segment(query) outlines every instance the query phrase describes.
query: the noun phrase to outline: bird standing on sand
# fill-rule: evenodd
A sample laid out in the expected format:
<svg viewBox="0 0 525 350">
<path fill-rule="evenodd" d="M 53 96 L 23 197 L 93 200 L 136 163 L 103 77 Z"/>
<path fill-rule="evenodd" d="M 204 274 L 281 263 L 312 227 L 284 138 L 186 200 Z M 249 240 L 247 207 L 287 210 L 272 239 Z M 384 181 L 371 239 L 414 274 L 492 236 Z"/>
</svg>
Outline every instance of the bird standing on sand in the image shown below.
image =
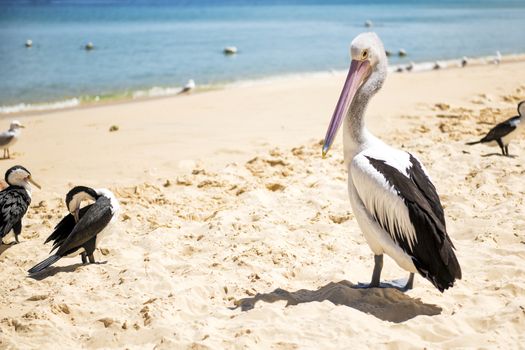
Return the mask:
<svg viewBox="0 0 525 350">
<path fill-rule="evenodd" d="M 31 268 L 28 272 L 31 274 L 37 273 L 50 266 L 63 257 L 73 257 L 80 254 L 83 264 L 87 263 L 88 259 L 90 263 L 96 263 L 93 254 L 101 237 L 109 231 L 109 224 L 116 220 L 119 207 L 118 201 L 111 191 L 104 189 L 99 189 L 95 190 L 91 188 L 83 186 L 78 186 L 70 190 L 66 196 L 66 205 L 69 212 L 57 225 L 53 233 L 46 239 L 45 244 L 53 240 L 53 246 L 51 251 L 57 249 L 55 253 L 43 261 Z M 91 200 L 95 202 L 80 209 L 81 203 L 86 200 Z"/>
<path fill-rule="evenodd" d="M 478 141 L 468 142 L 467 145 L 472 145 L 480 143 L 489 143 L 489 145 L 495 145 L 497 144 L 500 148 L 504 156 L 509 156 L 508 146 L 511 140 L 518 136 L 520 130 L 524 124 L 522 120 L 525 115 L 525 101 L 521 101 L 518 105 L 517 109 L 518 111 L 518 115 L 498 124 L 489 131 L 483 138 Z"/>
<path fill-rule="evenodd" d="M 31 183 L 40 189 L 40 186 L 32 179 L 31 174 L 27 169 L 22 166 L 18 165 L 10 168 L 5 174 L 5 180 L 9 186 L 0 192 L 0 243 L 12 232 L 14 236 L 14 244 L 20 243 L 18 238 L 22 229 L 22 220 L 31 202 Z"/>
<path fill-rule="evenodd" d="M 468 58 L 465 56 L 463 56 L 461 60 L 461 66 L 463 67 L 467 66 L 468 62 Z"/>
<path fill-rule="evenodd" d="M 19 128 L 26 128 L 17 120 L 13 120 L 10 125 L 9 130 L 0 133 L 0 147 L 3 148 L 4 152 L 3 158 L 10 158 L 10 153 L 9 148 L 17 142 L 21 132 Z"/>
<path fill-rule="evenodd" d="M 327 154 L 342 123 L 343 126 L 344 154 L 349 173 L 348 184 L 350 199 L 354 214 L 369 246 L 373 252 L 375 264 L 371 282 L 360 287 L 380 287 L 380 276 L 383 264 L 383 254 L 387 254 L 402 268 L 410 272 L 407 284 L 400 289 L 405 290 L 413 288 L 414 273 L 418 272 L 442 292 L 454 285 L 455 280 L 461 278 L 461 269 L 454 252 L 454 246 L 446 230 L 444 212 L 435 188 L 419 160 L 410 153 L 393 148 L 371 134 L 365 127 L 364 114 L 369 101 L 382 87 L 387 75 L 387 60 L 382 42 L 375 33 L 364 33 L 357 36 L 351 43 L 351 63 L 348 75 L 328 128 L 323 147 L 323 157 Z"/>
<path fill-rule="evenodd" d="M 492 63 L 496 65 L 499 65 L 500 64 L 502 59 L 502 55 L 501 55 L 500 51 L 496 51 L 496 55 L 493 60 Z"/>
<path fill-rule="evenodd" d="M 181 91 L 177 94 L 187 93 L 194 89 L 195 89 L 196 85 L 193 79 L 190 79 L 183 87 Z"/>
</svg>

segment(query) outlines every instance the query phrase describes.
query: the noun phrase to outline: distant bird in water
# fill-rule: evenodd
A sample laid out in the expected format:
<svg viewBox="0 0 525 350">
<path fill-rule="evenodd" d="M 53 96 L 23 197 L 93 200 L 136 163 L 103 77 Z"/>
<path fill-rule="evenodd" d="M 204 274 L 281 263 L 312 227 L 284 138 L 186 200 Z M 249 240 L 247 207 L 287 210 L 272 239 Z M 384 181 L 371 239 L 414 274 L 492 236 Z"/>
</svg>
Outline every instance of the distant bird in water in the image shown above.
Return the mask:
<svg viewBox="0 0 525 350">
<path fill-rule="evenodd" d="M 6 131 L 0 133 L 0 147 L 4 150 L 3 158 L 10 158 L 10 152 L 9 148 L 15 144 L 18 140 L 21 132 L 19 128 L 26 128 L 17 120 L 13 120 L 10 125 L 10 128 Z"/>
<path fill-rule="evenodd" d="M 228 46 L 223 49 L 223 53 L 226 55 L 233 55 L 237 54 L 238 50 L 237 47 L 233 46 Z"/>
<path fill-rule="evenodd" d="M 181 91 L 177 94 L 186 93 L 187 93 L 195 89 L 196 85 L 193 79 L 190 79 L 183 87 Z"/>
<path fill-rule="evenodd" d="M 40 186 L 32 179 L 31 174 L 27 169 L 22 166 L 19 165 L 9 168 L 5 174 L 5 180 L 9 186 L 0 192 L 0 242 L 3 243 L 3 239 L 7 237 L 12 232 L 14 236 L 14 244 L 19 243 L 18 237 L 22 230 L 22 220 L 31 202 L 31 184 L 40 189 Z"/>
<path fill-rule="evenodd" d="M 399 56 L 402 57 L 407 56 L 407 53 L 405 49 L 400 49 L 398 53 Z"/>
<path fill-rule="evenodd" d="M 110 223 L 114 222 L 118 216 L 119 204 L 112 192 L 106 189 L 101 189 L 95 190 L 91 188 L 83 186 L 78 186 L 70 190 L 66 196 L 66 205 L 69 212 L 57 225 L 53 233 L 46 239 L 45 243 L 53 241 L 52 251 L 56 249 L 56 252 L 46 259 L 28 270 L 29 274 L 35 274 L 45 269 L 64 257 L 73 257 L 80 254 L 83 263 L 96 263 L 93 254 L 101 237 L 108 232 Z M 92 200 L 94 203 L 81 208 L 81 203 L 86 200 Z"/>
<path fill-rule="evenodd" d="M 392 54 L 392 52 L 388 50 L 385 50 L 385 53 L 387 57 L 390 57 Z"/>
<path fill-rule="evenodd" d="M 432 69 L 434 70 L 438 70 L 442 68 L 442 67 L 439 61 L 435 61 L 435 62 Z"/>
<path fill-rule="evenodd" d="M 467 66 L 468 62 L 468 58 L 465 56 L 463 56 L 461 60 L 461 66 L 463 67 Z"/>
<path fill-rule="evenodd" d="M 85 46 L 86 47 L 84 47 L 86 51 L 89 51 L 94 49 L 94 44 L 92 42 L 88 42 Z"/>
<path fill-rule="evenodd" d="M 411 61 L 408 65 L 407 64 L 406 71 L 407 71 L 411 72 L 414 68 L 415 66 L 414 62 Z"/>
<path fill-rule="evenodd" d="M 504 156 L 509 156 L 508 146 L 511 140 L 518 136 L 520 129 L 522 129 L 524 124 L 523 119 L 525 115 L 525 101 L 521 101 L 518 105 L 517 109 L 518 111 L 518 115 L 498 124 L 487 133 L 483 138 L 478 141 L 468 142 L 467 145 L 472 145 L 480 143 L 487 143 L 499 146 Z"/>
<path fill-rule="evenodd" d="M 369 101 L 381 88 L 386 79 L 388 65 L 382 42 L 375 33 L 364 33 L 357 36 L 351 43 L 351 62 L 348 75 L 331 120 L 326 134 L 322 151 L 324 158 L 333 143 L 339 128 L 343 125 L 344 158 L 348 171 L 348 188 L 353 212 L 369 246 L 374 254 L 375 263 L 371 283 L 361 286 L 366 288 L 379 287 L 384 253 L 388 255 L 402 268 L 410 272 L 407 284 L 399 289 L 406 290 L 413 287 L 414 273 L 418 272 L 422 276 L 427 279 L 441 292 L 453 286 L 456 279 L 461 279 L 461 269 L 454 252 L 454 246 L 447 233 L 444 212 L 437 193 L 425 169 L 418 159 L 410 153 L 393 148 L 371 134 L 365 127 L 364 116 Z"/>
<path fill-rule="evenodd" d="M 27 48 L 31 48 L 33 44 L 32 40 L 28 39 L 27 41 L 26 39 L 25 46 Z"/>
<path fill-rule="evenodd" d="M 370 20 L 366 20 L 364 24 L 365 27 L 369 28 L 373 26 L 373 22 Z"/>
</svg>

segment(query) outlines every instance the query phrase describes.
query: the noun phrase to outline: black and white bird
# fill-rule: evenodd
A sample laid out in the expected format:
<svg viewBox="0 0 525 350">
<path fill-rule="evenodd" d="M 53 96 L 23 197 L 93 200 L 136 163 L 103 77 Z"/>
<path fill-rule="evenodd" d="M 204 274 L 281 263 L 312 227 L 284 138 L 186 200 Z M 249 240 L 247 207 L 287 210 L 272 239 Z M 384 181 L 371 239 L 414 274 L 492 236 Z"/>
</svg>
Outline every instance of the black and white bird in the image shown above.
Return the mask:
<svg viewBox="0 0 525 350">
<path fill-rule="evenodd" d="M 354 214 L 369 246 L 374 254 L 375 264 L 371 282 L 363 287 L 380 287 L 380 276 L 383 264 L 383 254 L 387 254 L 402 268 L 410 272 L 408 283 L 401 289 L 405 290 L 413 288 L 414 273 L 418 272 L 442 292 L 454 285 L 455 280 L 461 278 L 461 269 L 454 252 L 454 245 L 447 233 L 444 212 L 435 188 L 423 166 L 416 157 L 409 153 L 389 146 L 369 132 L 365 127 L 364 116 L 369 101 L 381 88 L 387 76 L 387 60 L 381 40 L 375 33 L 364 33 L 359 35 L 352 41 L 350 51 L 351 63 L 348 75 L 328 128 L 323 147 L 323 158 L 327 154 L 342 123 L 343 125 L 344 154 L 348 172 L 348 186 L 350 199 Z"/>
<path fill-rule="evenodd" d="M 22 166 L 19 165 L 9 168 L 5 174 L 5 180 L 9 186 L 0 192 L 0 243 L 3 243 L 5 238 L 12 233 L 14 236 L 14 244 L 19 243 L 18 237 L 22 229 L 22 220 L 31 202 L 31 183 L 40 189 L 40 186 L 32 179 L 31 174 L 27 169 Z"/>
<path fill-rule="evenodd" d="M 64 257 L 73 257 L 81 254 L 82 263 L 96 263 L 93 254 L 102 236 L 110 231 L 112 224 L 118 216 L 119 204 L 116 198 L 112 192 L 106 189 L 94 189 L 83 186 L 78 186 L 70 190 L 66 196 L 66 205 L 69 212 L 57 225 L 53 233 L 46 239 L 45 243 L 53 241 L 53 246 L 50 252 L 56 251 L 48 258 L 28 270 L 29 274 L 35 274 L 45 269 Z M 81 203 L 86 200 L 95 201 L 93 203 L 81 208 Z"/>
<path fill-rule="evenodd" d="M 504 156 L 510 156 L 508 148 L 510 141 L 517 137 L 524 124 L 523 119 L 525 115 L 525 101 L 521 101 L 517 106 L 518 115 L 498 124 L 494 127 L 481 139 L 477 141 L 467 143 L 467 145 L 472 145 L 480 143 L 487 143 L 490 145 L 498 145 L 500 148 Z"/>
<path fill-rule="evenodd" d="M 0 133 L 0 148 L 3 148 L 4 153 L 2 158 L 10 158 L 10 153 L 9 148 L 17 142 L 21 132 L 19 128 L 25 128 L 19 121 L 13 120 L 10 125 L 10 128 L 6 131 Z"/>
</svg>

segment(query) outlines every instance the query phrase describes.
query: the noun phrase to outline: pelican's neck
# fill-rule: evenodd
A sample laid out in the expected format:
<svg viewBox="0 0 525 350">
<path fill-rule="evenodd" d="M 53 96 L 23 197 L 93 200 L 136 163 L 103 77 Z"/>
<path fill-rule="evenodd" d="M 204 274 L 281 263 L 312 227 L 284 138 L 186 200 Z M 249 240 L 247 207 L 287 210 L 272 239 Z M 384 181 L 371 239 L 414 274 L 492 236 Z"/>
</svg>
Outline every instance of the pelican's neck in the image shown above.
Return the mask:
<svg viewBox="0 0 525 350">
<path fill-rule="evenodd" d="M 346 163 L 349 163 L 355 155 L 367 148 L 376 138 L 366 129 L 364 117 L 369 100 L 369 96 L 361 90 L 358 90 L 344 120 L 343 129 L 344 158 Z"/>
</svg>

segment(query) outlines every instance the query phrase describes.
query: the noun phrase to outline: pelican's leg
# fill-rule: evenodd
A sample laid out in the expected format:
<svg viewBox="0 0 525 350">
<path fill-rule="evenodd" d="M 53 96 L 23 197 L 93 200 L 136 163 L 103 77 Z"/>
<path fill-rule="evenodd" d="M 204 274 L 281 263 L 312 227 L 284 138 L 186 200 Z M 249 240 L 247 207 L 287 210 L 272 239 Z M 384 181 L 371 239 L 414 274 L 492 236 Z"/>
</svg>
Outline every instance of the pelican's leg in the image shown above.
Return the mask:
<svg viewBox="0 0 525 350">
<path fill-rule="evenodd" d="M 89 261 L 91 264 L 95 263 L 95 259 L 93 254 L 89 254 L 88 257 Z"/>
<path fill-rule="evenodd" d="M 5 160 L 6 156 L 6 150 L 4 147 L 3 152 L 3 157 Z"/>
<path fill-rule="evenodd" d="M 409 278 L 407 282 L 407 283 L 403 289 L 406 291 L 411 290 L 413 288 L 414 278 L 414 273 L 410 273 Z"/>
<path fill-rule="evenodd" d="M 508 145 L 506 145 L 505 148 L 505 152 L 507 156 L 509 156 Z"/>
<path fill-rule="evenodd" d="M 383 265 L 383 256 L 382 254 L 380 255 L 374 255 L 374 263 L 375 263 L 371 282 L 369 287 L 374 288 L 376 288 L 380 286 L 380 277 Z"/>
<path fill-rule="evenodd" d="M 81 256 L 82 262 L 83 264 L 87 264 L 87 257 L 85 252 L 83 252 L 82 254 L 81 252 Z"/>
<path fill-rule="evenodd" d="M 10 152 L 8 147 L 7 150 L 7 158 L 10 159 Z"/>
</svg>

